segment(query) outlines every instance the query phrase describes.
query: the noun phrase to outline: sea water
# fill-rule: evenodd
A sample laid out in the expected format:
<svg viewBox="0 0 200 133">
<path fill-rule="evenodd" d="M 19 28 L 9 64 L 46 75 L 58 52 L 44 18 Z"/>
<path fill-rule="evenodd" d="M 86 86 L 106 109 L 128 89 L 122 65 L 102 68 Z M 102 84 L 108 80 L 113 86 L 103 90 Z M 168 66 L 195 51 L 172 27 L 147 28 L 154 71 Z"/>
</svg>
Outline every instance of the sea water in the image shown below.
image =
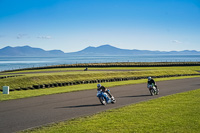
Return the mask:
<svg viewBox="0 0 200 133">
<path fill-rule="evenodd" d="M 136 55 L 132 56 L 77 56 L 57 57 L 0 57 L 0 71 L 9 70 L 19 69 L 24 68 L 38 67 L 45 66 L 57 65 L 64 64 L 70 64 L 89 63 L 99 63 L 118 62 L 200 62 L 200 55 Z"/>
</svg>

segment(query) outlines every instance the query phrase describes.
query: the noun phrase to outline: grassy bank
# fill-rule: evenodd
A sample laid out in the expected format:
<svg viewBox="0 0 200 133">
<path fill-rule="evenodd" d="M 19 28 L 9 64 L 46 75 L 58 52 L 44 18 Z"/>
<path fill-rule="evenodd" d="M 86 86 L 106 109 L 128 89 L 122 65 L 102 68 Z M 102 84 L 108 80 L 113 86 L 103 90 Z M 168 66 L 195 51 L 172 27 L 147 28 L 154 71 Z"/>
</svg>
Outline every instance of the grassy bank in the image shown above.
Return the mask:
<svg viewBox="0 0 200 133">
<path fill-rule="evenodd" d="M 58 69 L 63 68 L 73 68 L 82 67 L 80 68 L 89 67 L 160 67 L 158 66 L 162 67 L 171 66 L 169 67 L 176 66 L 200 66 L 200 62 L 114 62 L 110 63 L 88 63 L 72 64 L 66 64 L 50 66 L 38 67 L 29 68 L 25 68 L 14 70 L 7 70 L 11 72 L 13 71 L 30 70 L 51 69 L 60 68 Z"/>
<path fill-rule="evenodd" d="M 40 85 L 56 83 L 71 82 L 87 81 L 92 80 L 111 79 L 116 78 L 141 77 L 156 76 L 164 76 L 188 74 L 199 74 L 200 66 L 180 66 L 176 67 L 111 67 L 103 68 L 105 67 L 99 68 L 93 67 L 89 68 L 89 71 L 82 71 L 82 68 L 65 68 L 45 69 L 35 70 L 17 71 L 18 74 L 11 72 L 5 72 L 0 74 L 7 75 L 11 76 L 20 74 L 21 76 L 5 78 L 0 80 L 0 85 L 2 90 L 2 86 L 8 86 L 12 89 L 16 90 L 20 88 L 20 91 L 14 91 L 7 95 L 3 95 L 1 91 L 0 96 L 0 101 L 30 97 L 37 96 L 69 92 L 73 91 L 77 91 L 96 88 L 96 83 L 90 84 L 83 84 L 70 86 L 50 88 L 30 90 L 33 88 L 33 85 Z M 116 82 L 102 83 L 109 87 L 120 85 L 132 84 L 141 83 L 145 83 L 146 79 L 141 80 L 133 80 Z M 163 80 L 167 80 L 185 78 L 190 78 L 191 76 L 181 76 L 182 77 L 167 78 L 163 78 Z M 28 88 L 28 90 L 24 90 L 23 88 Z M 162 80 L 160 77 L 157 81 Z M 191 77 L 199 77 L 197 76 L 193 76 Z"/>
<path fill-rule="evenodd" d="M 99 113 L 91 116 L 83 117 L 64 122 L 57 123 L 52 125 L 31 130 L 25 131 L 23 132 L 42 133 L 55 133 L 53 132 L 59 133 L 63 132 L 74 133 L 105 133 L 109 132 L 122 133 L 134 132 L 141 133 L 145 132 L 172 133 L 176 132 L 179 133 L 198 133 L 200 130 L 200 111 L 199 113 L 200 107 L 199 105 L 200 101 L 199 97 L 200 95 L 200 89 L 196 90 L 190 91 L 189 92 L 181 93 L 163 97 L 156 99 L 116 109 L 114 109 Z"/>
<path fill-rule="evenodd" d="M 74 91 L 78 91 L 92 89 L 96 89 L 96 83 L 92 84 L 85 84 L 70 86 L 60 87 L 44 89 L 39 89 L 23 91 L 13 91 L 8 95 L 7 95 L 0 93 L 0 101 L 10 100 L 15 99 L 25 98 L 38 96 L 54 94 L 70 92 Z M 145 83 L 148 81 L 145 79 L 141 79 L 143 80 L 131 80 L 127 81 L 113 82 L 102 83 L 104 86 L 109 87 L 119 86 L 123 85 L 134 84 Z M 191 78 L 196 77 L 200 77 L 200 76 L 184 76 L 180 77 L 176 77 L 166 78 L 161 78 L 155 79 L 156 81 L 173 80 L 178 79 Z"/>
<path fill-rule="evenodd" d="M 194 66 L 192 67 L 141 67 L 126 67 L 104 68 L 90 68 L 88 69 L 92 71 L 76 71 L 81 69 L 79 68 L 63 68 L 57 69 L 59 68 L 48 70 L 49 69 L 39 70 L 19 71 L 18 73 L 22 76 L 13 77 L 2 79 L 0 79 L 0 86 L 10 86 L 10 89 L 24 88 L 33 87 L 33 85 L 51 84 L 53 83 L 74 82 L 85 81 L 90 80 L 94 80 L 109 79 L 118 78 L 139 77 L 155 76 L 172 75 L 193 74 L 199 74 L 198 70 L 200 70 L 200 66 Z M 4 75 L 9 74 L 13 74 L 11 73 L 3 73 Z M 34 72 L 44 72 L 42 73 L 32 73 Z M 55 71 L 52 73 L 50 72 Z M 29 72 L 28 74 L 26 73 Z"/>
</svg>

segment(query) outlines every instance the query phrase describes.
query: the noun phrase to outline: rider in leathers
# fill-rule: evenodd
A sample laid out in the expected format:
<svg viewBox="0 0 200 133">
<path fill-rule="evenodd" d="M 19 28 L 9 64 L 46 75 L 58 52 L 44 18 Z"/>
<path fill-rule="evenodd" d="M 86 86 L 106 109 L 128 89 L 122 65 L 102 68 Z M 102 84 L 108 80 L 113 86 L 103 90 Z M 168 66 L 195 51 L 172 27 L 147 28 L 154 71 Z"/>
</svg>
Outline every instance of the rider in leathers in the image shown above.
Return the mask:
<svg viewBox="0 0 200 133">
<path fill-rule="evenodd" d="M 97 84 L 97 91 L 99 91 L 106 92 L 112 100 L 114 98 L 110 92 L 111 91 L 107 91 L 109 90 L 100 84 Z"/>
<path fill-rule="evenodd" d="M 154 87 L 151 85 L 154 84 L 157 89 L 157 86 L 154 80 L 150 77 L 148 77 L 147 87 L 150 88 Z"/>
</svg>

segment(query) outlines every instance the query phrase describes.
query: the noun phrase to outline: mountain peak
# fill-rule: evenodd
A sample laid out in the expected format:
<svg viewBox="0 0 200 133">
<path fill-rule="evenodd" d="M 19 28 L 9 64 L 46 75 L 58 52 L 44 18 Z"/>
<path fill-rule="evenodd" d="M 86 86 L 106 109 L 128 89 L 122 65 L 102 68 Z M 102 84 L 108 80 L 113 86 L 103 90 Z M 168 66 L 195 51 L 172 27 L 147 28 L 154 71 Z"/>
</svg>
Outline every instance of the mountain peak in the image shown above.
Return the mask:
<svg viewBox="0 0 200 133">
<path fill-rule="evenodd" d="M 27 45 L 23 46 L 17 46 L 20 48 L 34 48 Z"/>
<path fill-rule="evenodd" d="M 101 47 L 114 47 L 109 44 L 105 44 L 105 45 L 98 46 Z"/>
<path fill-rule="evenodd" d="M 116 53 L 118 54 L 120 53 L 122 49 L 117 48 L 108 44 L 104 44 L 106 45 L 97 46 L 99 47 L 94 47 L 90 46 L 78 52 L 74 52 L 80 54 L 84 54 L 89 55 L 89 54 L 93 55 L 97 55 L 95 54 L 100 55 L 116 55 Z"/>
<path fill-rule="evenodd" d="M 13 48 L 11 46 L 7 46 L 2 49 L 8 49 Z"/>
<path fill-rule="evenodd" d="M 65 53 L 59 50 L 46 51 L 40 48 L 34 48 L 27 45 L 26 46 L 22 46 L 12 47 L 8 46 L 1 49 L 0 50 L 0 56 L 37 56 L 35 57 L 42 56 L 64 56 L 65 54 Z"/>
<path fill-rule="evenodd" d="M 108 44 L 104 44 L 106 45 L 102 45 L 95 48 L 103 48 L 101 47 L 106 48 L 117 48 Z"/>
<path fill-rule="evenodd" d="M 90 49 L 94 49 L 103 48 L 116 48 L 108 44 L 104 44 L 106 45 L 97 46 L 99 47 L 89 46 L 82 50 Z"/>
</svg>

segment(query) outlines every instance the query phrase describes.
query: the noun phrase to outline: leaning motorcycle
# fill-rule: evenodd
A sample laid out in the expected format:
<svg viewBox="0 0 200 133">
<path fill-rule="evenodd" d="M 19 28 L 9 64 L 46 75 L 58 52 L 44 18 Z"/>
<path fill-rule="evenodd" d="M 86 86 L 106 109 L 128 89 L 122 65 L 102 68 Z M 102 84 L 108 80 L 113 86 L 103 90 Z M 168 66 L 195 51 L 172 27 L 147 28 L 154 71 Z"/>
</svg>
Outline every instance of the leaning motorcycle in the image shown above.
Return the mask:
<svg viewBox="0 0 200 133">
<path fill-rule="evenodd" d="M 105 92 L 101 91 L 97 91 L 97 96 L 99 99 L 101 104 L 104 105 L 111 103 L 114 104 L 116 101 L 114 97 L 113 96 L 111 97 Z M 109 91 L 109 90 L 108 89 L 108 91 Z"/>
<path fill-rule="evenodd" d="M 159 90 L 153 83 L 149 88 L 150 93 L 152 96 L 157 95 L 159 94 Z"/>
</svg>

